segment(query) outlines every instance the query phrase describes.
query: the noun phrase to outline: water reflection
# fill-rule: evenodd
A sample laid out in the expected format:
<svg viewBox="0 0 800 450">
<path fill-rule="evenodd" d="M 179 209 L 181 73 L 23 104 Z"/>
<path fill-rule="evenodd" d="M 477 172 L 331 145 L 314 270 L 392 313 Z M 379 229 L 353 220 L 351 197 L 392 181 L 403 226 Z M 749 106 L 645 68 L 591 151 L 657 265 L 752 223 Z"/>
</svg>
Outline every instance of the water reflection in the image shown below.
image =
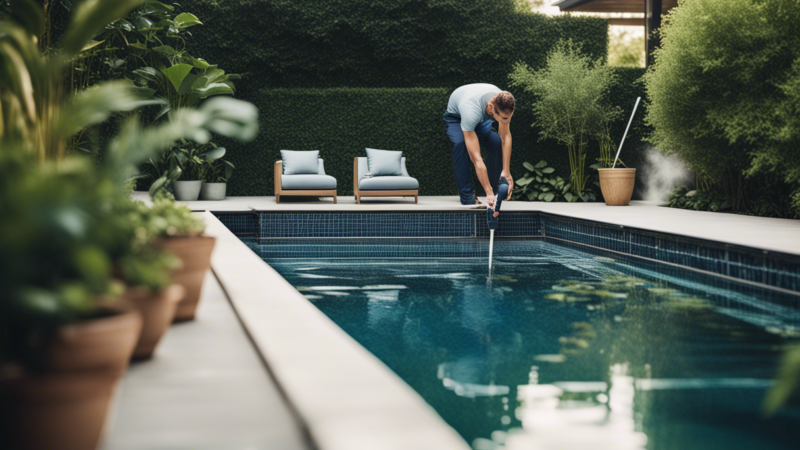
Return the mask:
<svg viewBox="0 0 800 450">
<path fill-rule="evenodd" d="M 520 404 L 516 414 L 522 424 L 522 428 L 514 430 L 506 436 L 503 449 L 606 449 L 635 450 L 644 449 L 647 443 L 647 437 L 636 424 L 633 407 L 635 394 L 634 379 L 628 375 L 627 364 L 616 364 L 610 368 L 609 382 L 571 382 L 548 384 L 528 384 L 517 387 Z M 477 447 L 486 447 L 486 443 L 480 442 Z"/>
</svg>

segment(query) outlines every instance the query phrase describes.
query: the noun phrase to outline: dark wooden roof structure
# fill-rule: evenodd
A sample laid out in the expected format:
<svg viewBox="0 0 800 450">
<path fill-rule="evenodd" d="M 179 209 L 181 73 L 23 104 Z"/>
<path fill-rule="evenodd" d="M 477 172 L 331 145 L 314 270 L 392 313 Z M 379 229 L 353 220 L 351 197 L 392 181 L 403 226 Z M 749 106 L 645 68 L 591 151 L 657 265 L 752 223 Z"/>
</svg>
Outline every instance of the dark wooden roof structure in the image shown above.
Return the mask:
<svg viewBox="0 0 800 450">
<path fill-rule="evenodd" d="M 650 65 L 652 61 L 652 52 L 659 44 L 658 36 L 653 33 L 661 26 L 661 18 L 671 9 L 677 6 L 678 0 L 556 0 L 552 5 L 559 7 L 560 11 L 581 12 L 612 13 L 644 13 L 644 18 L 609 18 L 609 24 L 616 25 L 645 26 L 646 64 Z"/>
</svg>

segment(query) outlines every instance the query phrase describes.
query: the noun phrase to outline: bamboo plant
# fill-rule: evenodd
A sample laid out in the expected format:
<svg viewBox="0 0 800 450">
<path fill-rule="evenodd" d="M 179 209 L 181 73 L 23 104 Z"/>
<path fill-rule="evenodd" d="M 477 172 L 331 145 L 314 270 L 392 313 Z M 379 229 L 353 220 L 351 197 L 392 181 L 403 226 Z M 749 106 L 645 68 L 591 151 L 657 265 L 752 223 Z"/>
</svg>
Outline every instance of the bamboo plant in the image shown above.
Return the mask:
<svg viewBox="0 0 800 450">
<path fill-rule="evenodd" d="M 619 110 L 608 106 L 604 99 L 615 78 L 611 68 L 586 56 L 570 41 L 558 43 L 548 56 L 546 66 L 539 70 L 532 70 L 524 64 L 517 64 L 510 75 L 512 86 L 520 87 L 533 94 L 536 98 L 533 108 L 536 118 L 533 125 L 540 128 L 541 139 L 553 138 L 566 146 L 570 164 L 570 180 L 572 192 L 579 197 L 583 196 L 589 182 L 589 177 L 585 170 L 585 161 L 590 138 L 600 130 L 603 124 L 611 121 L 620 114 Z"/>
</svg>

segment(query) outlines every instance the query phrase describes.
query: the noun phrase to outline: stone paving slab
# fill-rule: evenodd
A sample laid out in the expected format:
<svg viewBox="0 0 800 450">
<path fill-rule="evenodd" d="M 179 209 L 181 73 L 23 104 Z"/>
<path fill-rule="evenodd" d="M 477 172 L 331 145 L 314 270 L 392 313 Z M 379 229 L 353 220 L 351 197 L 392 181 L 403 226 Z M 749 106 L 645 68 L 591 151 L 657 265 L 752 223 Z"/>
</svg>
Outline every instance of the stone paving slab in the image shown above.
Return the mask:
<svg viewBox="0 0 800 450">
<path fill-rule="evenodd" d="M 103 450 L 177 449 L 210 450 L 225 449 L 258 450 L 302 450 L 310 448 L 297 423 L 270 377 L 255 348 L 247 337 L 230 304 L 213 274 L 209 272 L 206 278 L 196 320 L 172 325 L 151 361 L 133 363 L 122 382 L 112 409 Z"/>
</svg>

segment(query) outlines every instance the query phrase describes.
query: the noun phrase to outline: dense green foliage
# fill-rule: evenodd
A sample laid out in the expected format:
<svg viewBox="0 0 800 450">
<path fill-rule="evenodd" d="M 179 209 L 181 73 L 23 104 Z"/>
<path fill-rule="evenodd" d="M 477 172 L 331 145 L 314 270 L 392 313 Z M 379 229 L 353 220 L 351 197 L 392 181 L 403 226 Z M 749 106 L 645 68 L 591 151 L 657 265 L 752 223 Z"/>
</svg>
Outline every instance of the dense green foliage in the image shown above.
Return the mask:
<svg viewBox="0 0 800 450">
<path fill-rule="evenodd" d="M 486 82 L 504 86 L 513 64 L 520 61 L 537 68 L 542 65 L 551 46 L 560 39 L 571 38 L 593 59 L 605 58 L 607 46 L 607 22 L 598 18 L 553 17 L 519 11 L 514 0 L 200 0 L 187 7 L 205 22 L 203 33 L 196 33 L 190 45 L 192 51 L 244 76 L 241 85 L 250 84 L 253 88 L 270 87 L 455 87 L 472 82 Z"/>
<path fill-rule="evenodd" d="M 365 146 L 403 150 L 408 158 L 409 172 L 420 180 L 422 195 L 455 195 L 451 156 L 452 145 L 444 134 L 441 117 L 452 89 L 471 82 L 490 82 L 507 89 L 512 64 L 522 61 L 535 69 L 542 66 L 553 43 L 568 37 L 592 59 L 606 58 L 607 22 L 593 18 L 547 17 L 515 9 L 516 0 L 452 0 L 344 0 L 320 2 L 308 0 L 203 0 L 185 6 L 204 23 L 193 28 L 186 48 L 194 55 L 211 60 L 242 76 L 235 96 L 253 102 L 260 110 L 261 135 L 248 146 L 222 138 L 217 142 L 227 148 L 226 156 L 237 168 L 228 185 L 229 195 L 272 195 L 273 162 L 279 159 L 279 149 L 319 149 L 322 153 L 327 173 L 337 177 L 340 195 L 352 192 L 352 157 L 363 155 Z M 514 91 L 518 107 L 511 125 L 515 143 L 511 171 L 522 175 L 522 161 L 546 158 L 559 173 L 569 175 L 568 157 L 554 141 L 537 142 L 530 95 Z M 617 70 L 622 85 L 612 87 L 612 101 L 624 107 L 632 106 L 640 87 L 630 85 L 643 74 L 641 69 Z M 633 152 L 641 143 L 634 132 L 627 151 Z M 619 140 L 622 127 L 617 123 L 611 133 Z"/>
<path fill-rule="evenodd" d="M 453 195 L 457 192 L 452 172 L 451 143 L 445 135 L 442 116 L 450 91 L 446 89 L 373 89 L 351 88 L 329 89 L 263 89 L 247 98 L 260 106 L 260 134 L 253 143 L 243 144 L 219 138 L 217 143 L 227 148 L 226 156 L 236 167 L 236 173 L 230 180 L 228 188 L 230 195 L 273 195 L 273 163 L 280 159 L 280 149 L 305 150 L 318 150 L 325 161 L 326 173 L 337 178 L 339 195 L 352 193 L 353 157 L 365 155 L 365 147 L 405 151 L 409 174 L 420 180 L 420 195 Z M 518 106 L 510 125 L 513 137 L 512 174 L 520 178 L 524 172 L 522 162 L 546 158 L 558 174 L 569 176 L 569 162 L 564 147 L 553 140 L 538 141 L 538 129 L 530 126 L 533 121 L 530 97 L 521 92 L 517 97 Z M 635 69 L 621 69 L 616 72 L 628 84 L 617 86 L 612 90 L 612 98 L 625 107 L 632 107 L 638 88 L 630 85 L 643 71 Z M 633 166 L 638 161 L 633 155 L 642 142 L 637 140 L 642 134 L 640 127 L 633 128 L 624 152 L 631 152 L 627 162 Z M 612 135 L 620 139 L 625 125 L 620 120 L 612 130 Z M 590 161 L 598 156 L 597 146 L 589 146 Z"/>
<path fill-rule="evenodd" d="M 599 143 L 605 139 L 608 126 L 620 116 L 620 108 L 610 106 L 606 98 L 610 87 L 614 82 L 614 71 L 601 60 L 594 61 L 574 47 L 570 41 L 558 44 L 548 56 L 546 66 L 536 71 L 523 64 L 517 64 L 510 75 L 512 86 L 521 88 L 534 95 L 533 109 L 535 116 L 534 124 L 541 128 L 540 137 L 554 139 L 566 147 L 570 164 L 570 181 L 566 187 L 579 197 L 583 195 L 590 175 L 584 171 L 589 140 L 595 137 Z"/>
<path fill-rule="evenodd" d="M 662 48 L 656 52 L 656 62 L 645 77 L 650 104 L 647 119 L 654 129 L 652 140 L 661 150 L 677 154 L 695 170 L 711 180 L 716 188 L 732 198 L 732 209 L 748 211 L 756 206 L 751 198 L 758 189 L 745 189 L 745 175 L 750 176 L 760 171 L 773 171 L 797 186 L 800 170 L 800 124 L 797 118 L 800 95 L 800 34 L 796 31 L 800 18 L 800 0 L 707 0 L 682 3 L 670 13 L 662 30 Z M 794 196 L 800 209 L 800 189 Z"/>
<path fill-rule="evenodd" d="M 792 186 L 775 177 L 759 174 L 744 181 L 744 186 L 750 205 L 747 209 L 733 210 L 735 200 L 733 196 L 721 189 L 710 186 L 702 186 L 691 190 L 685 186 L 679 187 L 672 192 L 666 205 L 671 207 L 685 209 L 716 212 L 735 212 L 753 216 L 784 218 L 800 218 L 800 213 L 792 204 Z"/>
</svg>

